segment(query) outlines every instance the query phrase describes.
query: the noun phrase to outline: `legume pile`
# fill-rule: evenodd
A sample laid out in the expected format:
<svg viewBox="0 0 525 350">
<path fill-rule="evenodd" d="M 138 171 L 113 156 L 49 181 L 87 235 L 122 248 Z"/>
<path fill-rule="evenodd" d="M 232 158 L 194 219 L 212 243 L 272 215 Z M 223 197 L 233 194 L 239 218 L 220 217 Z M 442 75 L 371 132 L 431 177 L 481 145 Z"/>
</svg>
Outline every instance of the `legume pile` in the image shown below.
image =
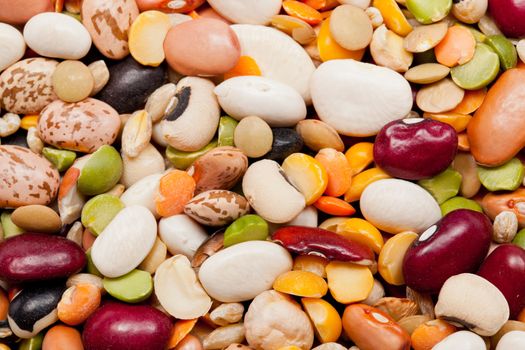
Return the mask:
<svg viewBox="0 0 525 350">
<path fill-rule="evenodd" d="M 524 350 L 525 346 L 525 171 L 525 2 L 513 0 L 0 0 L 0 350 L 195 350 L 199 349 L 256 350 Z"/>
</svg>

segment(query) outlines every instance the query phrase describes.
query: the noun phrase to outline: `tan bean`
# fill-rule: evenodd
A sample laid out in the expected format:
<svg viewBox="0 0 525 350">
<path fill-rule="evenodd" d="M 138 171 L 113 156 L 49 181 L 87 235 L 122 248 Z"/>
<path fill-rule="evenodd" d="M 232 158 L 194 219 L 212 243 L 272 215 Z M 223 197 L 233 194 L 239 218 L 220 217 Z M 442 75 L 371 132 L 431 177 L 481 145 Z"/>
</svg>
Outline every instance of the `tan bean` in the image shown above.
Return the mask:
<svg viewBox="0 0 525 350">
<path fill-rule="evenodd" d="M 496 216 L 493 223 L 493 240 L 497 243 L 508 243 L 512 241 L 517 232 L 518 228 L 518 219 L 515 213 L 511 211 L 503 211 Z"/>
<path fill-rule="evenodd" d="M 452 164 L 452 168 L 460 173 L 462 177 L 460 192 L 461 196 L 466 198 L 470 198 L 477 194 L 481 186 L 481 183 L 478 176 L 477 167 L 476 161 L 470 153 L 459 152 L 456 156 Z"/>
<path fill-rule="evenodd" d="M 211 332 L 203 341 L 204 349 L 222 349 L 230 344 L 235 343 L 242 343 L 244 340 L 244 325 L 241 323 L 220 327 Z"/>
<path fill-rule="evenodd" d="M 414 302 L 405 298 L 385 297 L 377 301 L 373 306 L 378 309 L 383 311 L 388 314 L 396 321 L 398 321 L 404 317 L 416 315 L 419 311 L 418 305 Z"/>
<path fill-rule="evenodd" d="M 219 306 L 213 310 L 210 314 L 210 319 L 216 324 L 220 326 L 224 326 L 238 322 L 241 320 L 244 312 L 244 306 L 240 303 L 224 303 Z"/>
</svg>

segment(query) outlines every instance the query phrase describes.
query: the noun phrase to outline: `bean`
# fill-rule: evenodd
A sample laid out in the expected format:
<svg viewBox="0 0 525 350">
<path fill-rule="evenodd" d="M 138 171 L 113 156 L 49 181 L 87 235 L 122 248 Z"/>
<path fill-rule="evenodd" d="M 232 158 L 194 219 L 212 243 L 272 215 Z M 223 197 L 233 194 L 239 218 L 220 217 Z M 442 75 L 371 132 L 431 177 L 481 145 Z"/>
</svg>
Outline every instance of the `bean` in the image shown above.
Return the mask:
<svg viewBox="0 0 525 350">
<path fill-rule="evenodd" d="M 81 334 L 76 329 L 69 327 L 58 325 L 48 330 L 44 338 L 42 345 L 42 350 L 82 350 L 84 349 L 81 338 Z"/>
<path fill-rule="evenodd" d="M 101 298 L 101 291 L 100 287 L 92 284 L 84 283 L 80 283 L 68 288 L 64 293 L 57 307 L 58 317 L 61 321 L 69 325 L 74 326 L 81 324 L 86 321 L 88 317 L 96 311 L 100 304 Z"/>
</svg>

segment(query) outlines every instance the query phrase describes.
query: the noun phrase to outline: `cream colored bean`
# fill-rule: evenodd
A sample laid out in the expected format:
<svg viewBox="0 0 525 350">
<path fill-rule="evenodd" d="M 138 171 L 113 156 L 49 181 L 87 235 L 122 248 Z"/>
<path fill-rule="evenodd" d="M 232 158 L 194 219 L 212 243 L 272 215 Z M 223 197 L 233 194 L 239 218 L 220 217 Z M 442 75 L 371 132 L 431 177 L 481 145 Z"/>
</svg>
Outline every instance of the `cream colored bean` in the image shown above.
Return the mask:
<svg viewBox="0 0 525 350">
<path fill-rule="evenodd" d="M 76 221 L 71 227 L 68 232 L 66 236 L 66 238 L 76 243 L 80 246 L 82 246 L 82 238 L 84 229 L 80 221 Z"/>
<path fill-rule="evenodd" d="M 0 137 L 6 137 L 16 133 L 20 127 L 21 121 L 20 117 L 16 114 L 12 113 L 7 113 L 1 118 L 0 119 Z"/>
<path fill-rule="evenodd" d="M 151 139 L 152 131 L 152 121 L 147 111 L 143 110 L 134 113 L 125 124 L 122 133 L 122 152 L 129 157 L 133 158 L 137 156 L 148 146 Z"/>
<path fill-rule="evenodd" d="M 440 113 L 448 111 L 456 107 L 464 98 L 464 90 L 459 87 L 450 79 L 446 78 L 438 82 L 424 87 L 417 93 L 416 102 L 419 108 L 425 112 L 432 113 Z"/>
<path fill-rule="evenodd" d="M 478 21 L 478 26 L 482 33 L 488 36 L 502 34 L 502 33 L 499 29 L 494 21 L 490 16 L 486 15 L 485 15 Z"/>
<path fill-rule="evenodd" d="M 219 306 L 213 310 L 210 314 L 210 319 L 216 324 L 220 326 L 224 326 L 238 322 L 241 320 L 244 312 L 244 306 L 240 303 L 224 303 Z"/>
<path fill-rule="evenodd" d="M 503 211 L 496 216 L 494 220 L 493 227 L 493 240 L 498 243 L 508 243 L 512 241 L 517 232 L 518 228 L 518 221 L 517 217 L 515 213 L 511 211 Z"/>
<path fill-rule="evenodd" d="M 248 157 L 256 158 L 262 156 L 271 150 L 273 140 L 273 136 L 270 126 L 262 119 L 255 116 L 250 116 L 241 120 L 235 129 L 234 138 L 235 146 L 242 150 Z"/>
<path fill-rule="evenodd" d="M 41 154 L 44 146 L 43 142 L 38 135 L 38 132 L 36 127 L 32 127 L 28 129 L 26 140 L 26 141 L 29 147 L 34 153 Z"/>
<path fill-rule="evenodd" d="M 109 80 L 110 74 L 106 64 L 104 60 L 100 60 L 92 63 L 87 67 L 90 69 L 94 82 L 92 92 L 91 90 L 90 97 L 95 95 L 102 90 Z"/>
<path fill-rule="evenodd" d="M 374 29 L 375 29 L 382 25 L 384 21 L 383 17 L 378 9 L 374 7 L 369 7 L 365 9 L 365 13 L 368 15 Z"/>
<path fill-rule="evenodd" d="M 516 46 L 519 57 L 521 60 L 521 61 L 525 63 L 525 39 L 521 39 L 517 44 L 517 46 Z"/>
<path fill-rule="evenodd" d="M 376 29 L 373 35 L 370 45 L 370 51 L 374 60 L 377 64 L 394 70 L 398 72 L 406 72 L 412 63 L 413 57 L 412 53 L 406 51 L 403 45 L 404 41 L 403 38 L 392 31 L 388 30 L 385 25 L 382 25 Z"/>
<path fill-rule="evenodd" d="M 243 323 L 237 323 L 239 324 L 230 325 L 218 328 L 211 332 L 208 336 L 204 338 L 203 343 L 204 349 L 222 349 L 233 343 L 242 343 L 245 337 L 244 332 L 244 327 Z"/>
</svg>

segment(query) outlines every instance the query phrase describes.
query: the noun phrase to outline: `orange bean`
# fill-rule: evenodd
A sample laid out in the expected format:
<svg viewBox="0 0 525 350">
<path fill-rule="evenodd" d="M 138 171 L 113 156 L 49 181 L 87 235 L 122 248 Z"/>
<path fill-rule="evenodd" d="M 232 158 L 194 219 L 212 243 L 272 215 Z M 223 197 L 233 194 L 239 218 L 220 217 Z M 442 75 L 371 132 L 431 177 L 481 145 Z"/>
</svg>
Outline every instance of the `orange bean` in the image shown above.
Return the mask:
<svg viewBox="0 0 525 350">
<path fill-rule="evenodd" d="M 193 19 L 199 19 L 201 16 L 194 10 L 188 13 L 188 15 Z"/>
<path fill-rule="evenodd" d="M 59 189 L 58 194 L 58 200 L 60 200 L 66 196 L 73 187 L 74 186 L 75 186 L 80 175 L 80 171 L 78 168 L 74 167 L 70 167 L 63 176 L 62 179 Z"/>
<path fill-rule="evenodd" d="M 31 127 L 37 127 L 38 119 L 39 115 L 25 115 L 21 120 L 20 128 L 27 130 Z"/>
<path fill-rule="evenodd" d="M 465 90 L 464 97 L 462 101 L 457 107 L 450 111 L 450 113 L 470 114 L 476 111 L 482 104 L 487 93 L 487 88 L 476 90 Z"/>
<path fill-rule="evenodd" d="M 176 321 L 173 327 L 167 347 L 170 350 L 176 347 L 191 331 L 199 319 L 191 319 L 189 320 L 180 320 Z"/>
<path fill-rule="evenodd" d="M 47 331 L 46 335 L 44 337 L 42 345 L 42 350 L 83 350 L 84 348 L 82 342 L 81 336 L 79 331 L 74 328 L 61 325 L 56 325 Z"/>
<path fill-rule="evenodd" d="M 470 150 L 470 145 L 467 133 L 463 132 L 465 133 L 462 133 L 458 134 L 458 150 L 463 151 L 469 152 Z"/>
<path fill-rule="evenodd" d="M 239 60 L 236 66 L 229 71 L 224 74 L 224 80 L 239 76 L 261 76 L 261 72 L 259 67 L 256 62 L 252 57 L 248 56 L 240 56 Z"/>
<path fill-rule="evenodd" d="M 349 163 L 352 170 L 352 175 L 355 175 L 361 172 L 369 166 L 373 161 L 373 148 L 374 144 L 369 142 L 361 142 L 353 145 L 346 151 L 345 155 Z"/>
<path fill-rule="evenodd" d="M 9 301 L 7 295 L 4 291 L 4 290 L 0 288 L 0 320 L 4 320 L 8 317 L 7 316 L 9 305 Z"/>
<path fill-rule="evenodd" d="M 452 67 L 466 63 L 471 60 L 475 53 L 476 41 L 471 31 L 467 27 L 456 25 L 449 28 L 443 40 L 435 47 L 435 53 L 437 61 L 445 66 Z"/>
<path fill-rule="evenodd" d="M 517 318 L 517 321 L 524 322 L 525 322 L 525 308 L 523 308 L 521 312 L 519 314 Z"/>
<path fill-rule="evenodd" d="M 193 197 L 196 185 L 195 180 L 187 172 L 179 170 L 172 170 L 161 178 L 159 188 L 159 193 L 155 200 L 156 204 L 156 210 L 160 216 L 165 217 L 182 213 L 185 206 L 192 197 Z"/>
<path fill-rule="evenodd" d="M 282 5 L 285 12 L 289 15 L 300 19 L 312 25 L 319 24 L 323 19 L 321 14 L 317 10 L 306 4 L 298 1 L 292 0 L 285 0 Z"/>
<path fill-rule="evenodd" d="M 412 346 L 414 350 L 430 350 L 438 343 L 449 335 L 456 331 L 456 327 L 440 319 L 428 321 L 418 326 L 414 331 L 411 336 Z"/>
<path fill-rule="evenodd" d="M 302 2 L 311 7 L 317 10 L 319 10 L 327 6 L 327 0 L 302 0 Z"/>
<path fill-rule="evenodd" d="M 438 114 L 430 113 L 424 113 L 424 118 L 428 118 L 442 122 L 448 124 L 453 127 L 454 127 L 455 131 L 459 133 L 464 131 L 467 127 L 472 117 L 467 114 L 454 113 L 450 112 L 446 112 L 444 113 L 436 113 Z"/>
<path fill-rule="evenodd" d="M 203 350 L 203 346 L 201 342 L 198 337 L 197 337 L 193 335 L 189 334 L 185 337 L 183 338 L 175 348 L 171 348 L 169 349 L 178 350 Z"/>
<path fill-rule="evenodd" d="M 410 335 L 396 323 L 389 315 L 378 309 L 364 304 L 354 304 L 346 307 L 342 318 L 344 331 L 357 346 L 362 350 L 394 349 L 405 350 L 410 349 Z"/>
<path fill-rule="evenodd" d="M 100 288 L 92 284 L 85 283 L 72 286 L 65 291 L 57 307 L 58 317 L 64 323 L 74 326 L 82 323 L 99 307 L 101 299 L 101 293 Z"/>
<path fill-rule="evenodd" d="M 348 161 L 344 154 L 332 148 L 324 148 L 319 151 L 315 157 L 326 170 L 328 178 L 328 183 L 325 192 L 326 195 L 336 197 L 341 196 L 350 188 L 352 171 Z"/>
<path fill-rule="evenodd" d="M 22 290 L 22 288 L 18 286 L 16 286 L 8 289 L 7 296 L 9 301 L 12 301 L 16 295 L 16 294 Z"/>
<path fill-rule="evenodd" d="M 337 216 L 349 216 L 354 214 L 356 210 L 351 204 L 341 199 L 335 197 L 325 196 L 321 196 L 314 204 L 314 206 L 321 211 L 327 214 Z"/>
<path fill-rule="evenodd" d="M 82 246 L 85 251 L 89 250 L 93 244 L 96 238 L 96 236 L 92 234 L 92 232 L 88 229 L 86 228 L 83 233 L 82 238 Z"/>
<path fill-rule="evenodd" d="M 273 289 L 280 292 L 301 297 L 320 298 L 326 294 L 328 290 L 328 285 L 324 279 L 316 274 L 308 271 L 300 270 L 292 270 L 279 275 L 273 283 Z"/>
</svg>

